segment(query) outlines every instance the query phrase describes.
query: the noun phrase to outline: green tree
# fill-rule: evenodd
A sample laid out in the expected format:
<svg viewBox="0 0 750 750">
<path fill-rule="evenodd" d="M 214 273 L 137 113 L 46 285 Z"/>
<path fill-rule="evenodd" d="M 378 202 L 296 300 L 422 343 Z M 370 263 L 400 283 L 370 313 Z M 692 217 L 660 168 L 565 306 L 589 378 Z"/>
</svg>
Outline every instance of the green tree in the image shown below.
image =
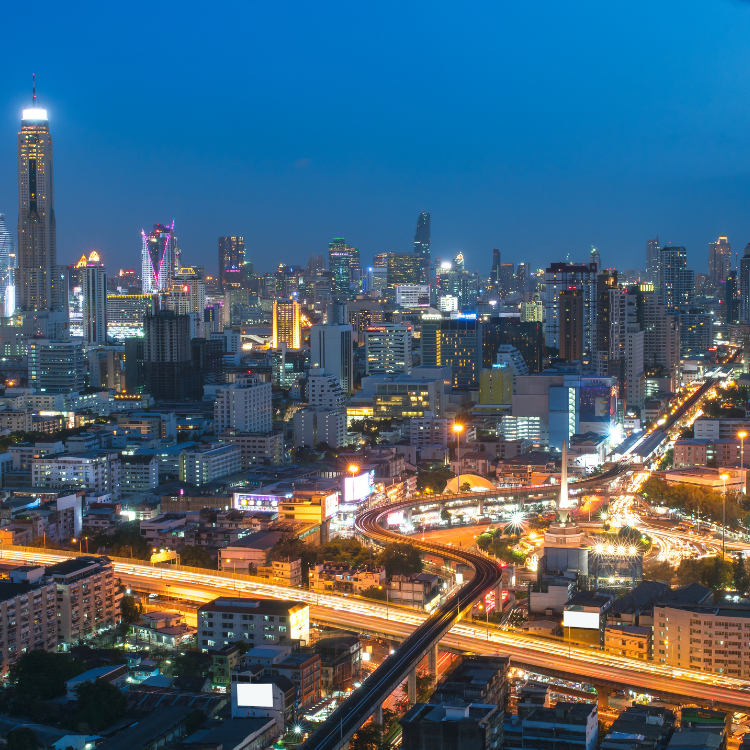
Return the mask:
<svg viewBox="0 0 750 750">
<path fill-rule="evenodd" d="M 208 552 L 205 548 L 197 545 L 187 545 L 181 549 L 179 554 L 180 564 L 188 566 L 211 569 L 214 570 L 217 568 L 217 563 Z"/>
<path fill-rule="evenodd" d="M 494 540 L 494 537 L 492 533 L 485 532 L 477 536 L 476 543 L 479 549 L 485 551 L 490 548 Z"/>
<path fill-rule="evenodd" d="M 450 522 L 452 518 L 451 514 L 447 509 L 443 508 L 440 512 L 440 516 L 441 520 Z"/>
<path fill-rule="evenodd" d="M 84 663 L 65 654 L 49 652 L 38 650 L 32 650 L 23 655 L 17 663 L 10 669 L 10 681 L 15 684 L 17 693 L 22 700 L 26 700 L 37 697 L 43 700 L 47 700 L 64 695 L 66 691 L 65 682 L 87 670 Z"/>
<path fill-rule="evenodd" d="M 683 585 L 696 582 L 713 589 L 723 589 L 731 586 L 733 575 L 733 568 L 732 563 L 719 557 L 707 557 L 705 558 L 697 558 L 683 559 L 677 569 L 677 576 L 679 583 Z"/>
<path fill-rule="evenodd" d="M 675 575 L 675 571 L 672 565 L 667 561 L 650 560 L 644 563 L 643 572 L 643 580 L 648 580 L 671 581 Z"/>
<path fill-rule="evenodd" d="M 132 595 L 124 595 L 120 601 L 121 620 L 123 624 L 128 625 L 139 621 L 141 615 L 143 610 L 141 605 Z"/>
<path fill-rule="evenodd" d="M 423 568 L 422 560 L 418 549 L 408 543 L 396 542 L 385 546 L 385 547 L 378 556 L 377 563 L 385 567 L 386 576 L 390 577 L 396 574 L 401 574 L 408 575 L 414 573 L 421 573 Z"/>
<path fill-rule="evenodd" d="M 97 534 L 89 541 L 90 549 L 94 550 L 101 548 L 107 549 L 112 556 L 129 557 L 144 560 L 150 559 L 152 549 L 140 532 L 140 522 L 136 520 L 120 524 L 112 534 L 103 533 Z"/>
<path fill-rule="evenodd" d="M 202 726 L 206 719 L 206 715 L 202 710 L 198 709 L 188 714 L 185 720 L 186 726 L 186 736 L 189 736 L 198 730 Z"/>
<path fill-rule="evenodd" d="M 363 597 L 375 600 L 386 601 L 387 597 L 387 592 L 385 588 L 376 586 L 371 586 L 361 592 L 361 594 Z"/>
<path fill-rule="evenodd" d="M 370 722 L 359 729 L 353 736 L 349 744 L 350 750 L 379 750 L 382 746 L 382 729 L 381 725 Z"/>
<path fill-rule="evenodd" d="M 341 539 L 337 538 L 322 545 L 320 552 L 323 561 L 345 562 L 354 566 L 358 566 L 366 564 L 371 561 L 372 555 L 371 549 L 362 545 L 355 539 Z"/>
<path fill-rule="evenodd" d="M 459 492 L 467 492 L 471 490 L 471 486 L 469 482 L 462 482 L 459 488 Z"/>
<path fill-rule="evenodd" d="M 439 469 L 422 470 L 417 473 L 417 490 L 424 493 L 428 491 L 433 494 L 439 494 L 443 492 L 447 484 L 456 475 L 450 469 L 444 468 L 437 468 Z"/>
<path fill-rule="evenodd" d="M 31 728 L 25 727 L 18 727 L 8 732 L 7 737 L 7 750 L 37 750 L 38 746 L 37 734 Z"/>
<path fill-rule="evenodd" d="M 737 554 L 734 558 L 732 566 L 733 570 L 733 581 L 735 588 L 738 592 L 743 593 L 747 590 L 750 583 L 748 576 L 748 572 L 745 559 L 743 558 L 742 554 Z"/>
<path fill-rule="evenodd" d="M 124 716 L 126 708 L 126 698 L 119 688 L 108 682 L 100 680 L 93 682 L 86 682 L 77 687 L 78 707 L 71 721 L 71 728 L 79 729 L 83 724 L 93 732 L 100 732 L 110 727 Z"/>
</svg>

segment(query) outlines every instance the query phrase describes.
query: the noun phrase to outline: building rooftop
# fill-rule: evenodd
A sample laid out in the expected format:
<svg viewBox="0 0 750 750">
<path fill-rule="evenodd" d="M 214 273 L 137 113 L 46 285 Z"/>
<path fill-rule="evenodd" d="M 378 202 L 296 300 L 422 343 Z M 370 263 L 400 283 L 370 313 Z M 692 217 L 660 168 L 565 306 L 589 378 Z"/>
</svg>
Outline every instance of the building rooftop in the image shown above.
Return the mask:
<svg viewBox="0 0 750 750">
<path fill-rule="evenodd" d="M 92 567 L 102 564 L 106 564 L 110 562 L 109 558 L 103 556 L 99 557 L 92 556 L 84 557 L 72 558 L 45 568 L 45 576 L 66 576 L 80 572 Z"/>
<path fill-rule="evenodd" d="M 244 746 L 250 737 L 258 735 L 275 726 L 274 718 L 262 717 L 264 718 L 232 718 L 216 724 L 212 727 L 201 729 L 183 740 L 183 744 L 197 744 L 221 747 L 225 750 L 232 750 L 239 746 Z"/>
<path fill-rule="evenodd" d="M 713 603 L 713 591 L 709 588 L 698 583 L 692 583 L 674 588 L 664 594 L 657 603 L 660 606 L 674 606 L 697 605 L 709 604 Z"/>
<path fill-rule="evenodd" d="M 269 531 L 257 531 L 249 533 L 237 540 L 229 544 L 225 549 L 236 548 L 246 548 L 264 551 L 273 548 L 276 544 L 287 536 L 287 535 L 279 531 Z"/>
<path fill-rule="evenodd" d="M 254 614 L 287 615 L 292 611 L 309 607 L 306 603 L 290 600 L 264 599 L 248 599 L 224 597 L 220 597 L 212 601 L 199 606 L 198 612 L 219 612 L 231 610 Z"/>
<path fill-rule="evenodd" d="M 587 703 L 578 703 L 563 701 L 558 701 L 555 706 L 550 708 L 540 707 L 535 708 L 528 714 L 524 720 L 524 724 L 527 722 L 534 722 L 560 724 L 586 724 L 592 713 L 597 714 L 597 704 Z"/>
</svg>

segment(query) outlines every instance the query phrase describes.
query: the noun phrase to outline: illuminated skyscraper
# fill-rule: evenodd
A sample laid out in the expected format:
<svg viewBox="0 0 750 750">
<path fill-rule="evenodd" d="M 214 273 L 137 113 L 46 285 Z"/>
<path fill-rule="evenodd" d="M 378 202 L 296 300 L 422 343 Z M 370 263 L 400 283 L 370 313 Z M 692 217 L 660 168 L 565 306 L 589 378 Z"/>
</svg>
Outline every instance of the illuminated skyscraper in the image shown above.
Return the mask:
<svg viewBox="0 0 750 750">
<path fill-rule="evenodd" d="M 245 263 L 245 253 L 244 238 L 240 236 L 223 236 L 218 239 L 219 288 L 224 292 L 228 285 L 234 288 L 239 288 L 243 279 L 243 267 Z"/>
<path fill-rule="evenodd" d="M 18 134 L 18 181 L 19 201 L 18 234 L 19 239 L 18 268 L 16 283 L 16 304 L 21 308 L 32 311 L 57 309 L 58 295 L 55 288 L 56 244 L 56 227 L 54 205 L 52 141 L 46 109 L 37 108 L 35 92 L 32 107 L 23 110 L 21 130 Z"/>
<path fill-rule="evenodd" d="M 15 306 L 15 270 L 17 264 L 13 238 L 6 225 L 4 215 L 0 214 L 0 299 L 4 304 L 4 309 L 0 311 L 6 318 L 13 314 Z"/>
<path fill-rule="evenodd" d="M 83 336 L 86 343 L 106 345 L 107 325 L 107 274 L 103 263 L 99 262 L 99 257 L 96 252 L 92 252 L 85 266 L 78 269 L 80 275 L 82 296 L 83 330 Z"/>
<path fill-rule="evenodd" d="M 329 270 L 333 276 L 333 291 L 339 293 L 349 293 L 352 282 L 359 283 L 361 279 L 361 267 L 358 249 L 347 245 L 344 238 L 335 238 L 329 245 Z"/>
<path fill-rule="evenodd" d="M 720 283 L 727 280 L 731 267 L 731 246 L 727 237 L 721 235 L 716 242 L 709 243 L 708 270 L 709 268 L 708 280 L 712 290 L 718 290 Z"/>
<path fill-rule="evenodd" d="M 597 272 L 601 270 L 602 266 L 600 254 L 596 248 L 592 247 L 590 254 L 590 265 L 595 263 Z"/>
<path fill-rule="evenodd" d="M 655 292 L 660 290 L 660 280 L 659 276 L 660 270 L 660 249 L 658 237 L 647 241 L 646 277 L 646 280 L 654 285 Z"/>
<path fill-rule="evenodd" d="M 429 269 L 431 261 L 430 244 L 430 213 L 423 212 L 419 214 L 414 240 L 414 253 L 420 257 L 422 262 L 422 276 L 421 281 L 428 282 L 429 278 Z"/>
<path fill-rule="evenodd" d="M 273 304 L 273 321 L 272 348 L 278 348 L 285 343 L 288 349 L 299 349 L 301 344 L 301 333 L 300 304 L 295 300 L 288 299 L 286 300 L 275 300 Z"/>
<path fill-rule="evenodd" d="M 174 220 L 170 226 L 155 224 L 153 230 L 147 234 L 142 229 L 142 281 L 144 293 L 167 291 L 171 288 L 175 272 L 179 269 L 179 249 L 176 237 L 174 233 Z"/>
<path fill-rule="evenodd" d="M 662 247 L 660 258 L 660 291 L 661 301 L 666 304 L 670 312 L 675 312 L 688 307 L 693 303 L 695 294 L 695 282 L 694 271 L 687 268 L 687 253 L 685 247 L 671 246 Z"/>
</svg>

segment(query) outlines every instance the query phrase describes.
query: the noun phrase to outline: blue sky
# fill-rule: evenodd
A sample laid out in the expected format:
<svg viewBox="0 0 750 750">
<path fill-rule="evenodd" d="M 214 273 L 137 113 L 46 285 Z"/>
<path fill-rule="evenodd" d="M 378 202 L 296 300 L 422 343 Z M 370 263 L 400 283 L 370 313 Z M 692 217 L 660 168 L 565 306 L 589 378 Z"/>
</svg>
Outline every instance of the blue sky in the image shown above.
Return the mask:
<svg viewBox="0 0 750 750">
<path fill-rule="evenodd" d="M 92 248 L 100 251 L 110 271 L 140 263 L 140 228 L 174 219 L 185 261 L 215 268 L 218 235 L 242 233 L 258 270 L 271 270 L 278 262 L 305 263 L 311 252 L 326 252 L 329 239 L 342 236 L 361 250 L 363 261 L 384 251 L 410 251 L 418 212 L 431 211 L 433 256 L 451 257 L 462 250 L 469 268 L 489 273 L 492 247 L 500 247 L 503 260 L 541 266 L 554 260 L 582 259 L 595 244 L 606 266 L 643 267 L 648 237 L 687 246 L 690 266 L 705 271 L 708 242 L 725 233 L 740 255 L 750 236 L 750 157 L 747 132 L 750 119 L 750 3 L 729 0 L 589 1 L 433 3 L 374 2 L 36 3 L 32 33 L 26 5 L 4 7 L 4 95 L 0 109 L 0 210 L 14 230 L 17 216 L 16 140 L 21 108 L 29 103 L 31 72 L 36 72 L 40 105 L 48 107 L 54 140 L 59 262 L 70 262 Z"/>
</svg>

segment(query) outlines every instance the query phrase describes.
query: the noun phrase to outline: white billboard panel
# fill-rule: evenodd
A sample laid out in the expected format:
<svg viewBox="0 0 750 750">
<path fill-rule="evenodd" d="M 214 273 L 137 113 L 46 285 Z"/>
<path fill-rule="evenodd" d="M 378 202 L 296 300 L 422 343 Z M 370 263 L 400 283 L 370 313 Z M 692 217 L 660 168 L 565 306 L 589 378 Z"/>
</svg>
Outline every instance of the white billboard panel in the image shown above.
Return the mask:
<svg viewBox="0 0 750 750">
<path fill-rule="evenodd" d="M 273 684 L 237 683 L 237 705 L 241 707 L 250 707 L 273 708 Z"/>
<path fill-rule="evenodd" d="M 599 614 L 596 612 L 585 612 L 564 610 L 563 623 L 564 627 L 568 627 L 588 629 L 594 629 L 598 630 L 600 626 Z"/>
</svg>

